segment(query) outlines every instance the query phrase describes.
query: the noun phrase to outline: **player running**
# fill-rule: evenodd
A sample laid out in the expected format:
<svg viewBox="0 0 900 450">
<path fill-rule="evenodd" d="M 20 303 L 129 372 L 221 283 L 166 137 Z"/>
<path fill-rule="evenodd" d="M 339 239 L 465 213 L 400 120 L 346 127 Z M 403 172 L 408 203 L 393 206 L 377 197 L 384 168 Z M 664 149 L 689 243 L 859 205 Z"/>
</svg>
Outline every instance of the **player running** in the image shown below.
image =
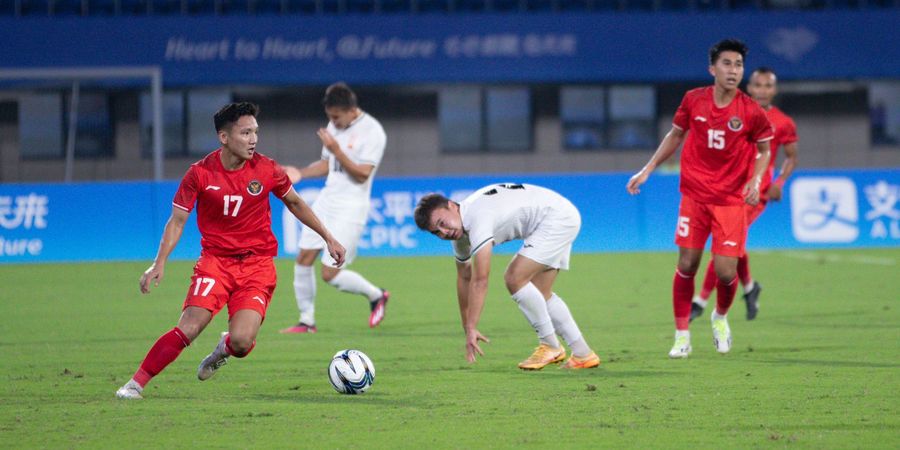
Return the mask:
<svg viewBox="0 0 900 450">
<path fill-rule="evenodd" d="M 656 167 L 670 157 L 682 142 L 680 190 L 682 194 L 676 231 L 675 243 L 679 246 L 679 255 L 673 283 L 673 308 L 676 330 L 674 344 L 669 353 L 670 358 L 686 358 L 691 352 L 689 322 L 695 277 L 707 238 L 712 234 L 712 250 L 717 280 L 717 303 L 712 318 L 714 344 L 719 353 L 730 352 L 732 337 L 726 316 L 736 292 L 736 274 L 737 258 L 743 255 L 747 226 L 743 204 L 756 205 L 759 201 L 761 180 L 769 160 L 769 142 L 773 137 L 773 131 L 762 108 L 738 88 L 744 73 L 744 59 L 748 49 L 740 40 L 726 39 L 712 46 L 709 52 L 709 72 L 714 78 L 714 85 L 687 91 L 675 115 L 672 127 L 646 165 L 628 181 L 626 189 L 635 196 Z M 746 168 L 756 159 L 752 175 Z"/>
<path fill-rule="evenodd" d="M 271 230 L 270 192 L 281 199 L 294 216 L 321 235 L 335 264 L 339 266 L 343 263 L 345 250 L 319 221 L 313 212 L 294 190 L 284 171 L 275 161 L 256 152 L 258 137 L 258 106 L 247 102 L 228 104 L 214 115 L 214 124 L 222 146 L 191 166 L 183 178 L 173 201 L 172 213 L 166 224 L 155 261 L 140 277 L 141 293 L 149 293 L 151 284 L 158 285 L 162 279 L 168 257 L 179 241 L 190 213 L 196 204 L 198 226 L 201 236 L 201 254 L 195 266 L 181 316 L 176 327 L 161 336 L 151 348 L 133 377 L 115 393 L 119 399 L 141 399 L 145 385 L 179 356 L 183 349 L 196 339 L 217 313 L 227 305 L 229 317 L 228 332 L 223 334 L 213 352 L 201 362 L 197 374 L 200 380 L 210 379 L 229 357 L 243 358 L 252 351 L 276 285 L 276 274 L 273 258 L 277 253 L 278 244 Z"/>
<path fill-rule="evenodd" d="M 368 217 L 372 183 L 386 147 L 386 135 L 380 123 L 373 117 L 359 108 L 355 94 L 345 83 L 336 83 L 327 88 L 323 103 L 329 121 L 327 128 L 319 129 L 317 134 L 323 145 L 320 159 L 301 169 L 285 166 L 293 184 L 304 178 L 327 176 L 325 185 L 311 207 L 325 225 L 347 249 L 346 264 L 350 264 L 355 258 L 358 245 Z M 312 266 L 326 244 L 315 231 L 304 226 L 299 242 L 299 250 L 294 269 L 294 287 L 300 321 L 295 325 L 281 330 L 282 333 L 315 333 L 317 329 L 315 319 L 316 277 Z M 357 272 L 336 267 L 329 253 L 321 256 L 321 276 L 324 281 L 339 290 L 364 296 L 368 300 L 370 308 L 369 327 L 376 327 L 383 319 L 390 292 L 377 287 Z"/>
</svg>

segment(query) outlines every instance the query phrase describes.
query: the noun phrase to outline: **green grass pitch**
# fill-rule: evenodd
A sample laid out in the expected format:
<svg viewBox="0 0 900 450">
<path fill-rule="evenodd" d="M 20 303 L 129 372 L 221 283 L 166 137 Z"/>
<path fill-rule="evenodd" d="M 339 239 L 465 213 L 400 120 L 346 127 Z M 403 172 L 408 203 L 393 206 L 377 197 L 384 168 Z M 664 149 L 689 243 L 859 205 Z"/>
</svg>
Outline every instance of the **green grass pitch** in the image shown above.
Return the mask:
<svg viewBox="0 0 900 450">
<path fill-rule="evenodd" d="M 113 392 L 131 376 L 155 338 L 175 325 L 193 262 L 170 262 L 163 283 L 149 295 L 139 295 L 138 278 L 148 262 L 87 264 L 0 266 L 0 295 L 4 309 L 0 329 L 0 448 L 506 448 L 531 447 L 554 448 L 900 448 L 900 249 L 751 252 L 752 272 L 764 287 L 759 318 L 747 323 L 743 301 L 738 297 L 729 317 L 735 342 L 730 355 L 716 354 L 707 315 L 692 324 L 694 353 L 688 360 L 669 360 L 666 355 L 672 343 L 671 286 L 676 253 L 574 254 L 571 270 L 558 277 L 557 292 L 566 300 L 588 341 L 604 361 L 599 369 L 569 372 L 550 367 L 538 372 L 522 372 L 515 365 L 530 353 L 537 340 L 503 287 L 502 272 L 510 256 L 495 255 L 491 286 L 480 328 L 492 341 L 476 364 L 466 364 L 454 290 L 453 258 L 360 259 L 352 267 L 393 292 L 384 323 L 375 330 L 367 328 L 368 307 L 363 300 L 319 283 L 318 335 L 280 335 L 277 330 L 297 320 L 292 290 L 292 260 L 278 260 L 280 282 L 254 351 L 247 359 L 233 360 L 207 383 L 196 380 L 196 365 L 212 349 L 226 324 L 225 312 L 147 388 L 144 401 L 117 401 Z M 342 348 L 359 348 L 373 359 L 377 371 L 375 385 L 363 396 L 335 394 L 324 373 L 331 355 Z"/>
</svg>

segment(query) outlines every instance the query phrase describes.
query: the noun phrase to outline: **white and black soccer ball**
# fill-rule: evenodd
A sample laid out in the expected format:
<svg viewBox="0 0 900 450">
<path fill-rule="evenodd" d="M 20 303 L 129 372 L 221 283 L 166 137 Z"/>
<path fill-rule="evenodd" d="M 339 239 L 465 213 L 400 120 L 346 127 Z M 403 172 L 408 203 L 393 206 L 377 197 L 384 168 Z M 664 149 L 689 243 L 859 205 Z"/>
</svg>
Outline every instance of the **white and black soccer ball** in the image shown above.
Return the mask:
<svg viewBox="0 0 900 450">
<path fill-rule="evenodd" d="M 336 353 L 329 364 L 328 373 L 330 382 L 336 391 L 342 394 L 347 394 L 351 395 L 364 393 L 371 387 L 374 382 L 375 374 L 375 368 L 370 358 L 359 350 L 347 349 Z"/>
</svg>

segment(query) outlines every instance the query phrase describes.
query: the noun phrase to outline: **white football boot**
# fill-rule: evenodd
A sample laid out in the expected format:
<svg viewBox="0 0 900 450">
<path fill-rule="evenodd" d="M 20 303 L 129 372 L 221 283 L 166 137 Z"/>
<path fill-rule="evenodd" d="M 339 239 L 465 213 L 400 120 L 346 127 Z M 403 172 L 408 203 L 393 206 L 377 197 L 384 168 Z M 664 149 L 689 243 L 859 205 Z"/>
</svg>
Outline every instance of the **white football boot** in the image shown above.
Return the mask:
<svg viewBox="0 0 900 450">
<path fill-rule="evenodd" d="M 212 377 L 218 369 L 226 364 L 228 356 L 225 347 L 225 342 L 228 332 L 223 332 L 221 338 L 215 349 L 207 356 L 202 360 L 198 368 L 197 375 L 199 380 L 204 381 Z"/>
<path fill-rule="evenodd" d="M 716 312 L 711 313 L 711 320 L 714 342 L 717 352 L 724 354 L 728 353 L 730 351 L 732 343 L 732 337 L 726 316 L 721 316 Z"/>
<path fill-rule="evenodd" d="M 120 399 L 143 399 L 142 394 L 143 388 L 136 382 L 132 379 L 127 382 L 127 383 L 117 390 L 116 397 Z"/>
<path fill-rule="evenodd" d="M 690 336 L 689 332 L 684 332 L 680 333 L 676 330 L 675 340 L 674 344 L 669 353 L 669 358 L 687 358 L 692 351 L 692 348 L 690 344 Z"/>
</svg>

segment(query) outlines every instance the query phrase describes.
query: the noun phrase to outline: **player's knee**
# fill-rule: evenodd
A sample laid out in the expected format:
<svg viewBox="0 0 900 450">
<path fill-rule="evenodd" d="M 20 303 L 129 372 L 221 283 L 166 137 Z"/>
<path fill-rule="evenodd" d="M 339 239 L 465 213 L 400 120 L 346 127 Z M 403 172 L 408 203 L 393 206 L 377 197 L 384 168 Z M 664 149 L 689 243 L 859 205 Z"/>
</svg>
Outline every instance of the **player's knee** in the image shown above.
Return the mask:
<svg viewBox="0 0 900 450">
<path fill-rule="evenodd" d="M 727 283 L 731 282 L 737 275 L 736 269 L 732 268 L 724 268 L 716 267 L 716 273 L 718 280 L 722 282 Z"/>
<path fill-rule="evenodd" d="M 255 345 L 255 340 L 251 338 L 245 337 L 236 336 L 232 336 L 230 340 L 230 349 L 234 356 L 240 358 L 247 356 L 254 347 Z"/>
<path fill-rule="evenodd" d="M 338 270 L 333 270 L 323 267 L 321 273 L 321 279 L 327 283 L 330 283 L 337 275 L 340 271 Z"/>
<path fill-rule="evenodd" d="M 678 264 L 678 268 L 679 272 L 686 274 L 695 274 L 698 269 L 700 261 L 686 255 L 679 256 Z"/>
<path fill-rule="evenodd" d="M 504 281 L 508 290 L 509 294 L 514 294 L 527 284 L 529 280 L 525 279 L 521 276 L 517 274 L 510 272 L 506 272 L 504 275 Z"/>
</svg>

